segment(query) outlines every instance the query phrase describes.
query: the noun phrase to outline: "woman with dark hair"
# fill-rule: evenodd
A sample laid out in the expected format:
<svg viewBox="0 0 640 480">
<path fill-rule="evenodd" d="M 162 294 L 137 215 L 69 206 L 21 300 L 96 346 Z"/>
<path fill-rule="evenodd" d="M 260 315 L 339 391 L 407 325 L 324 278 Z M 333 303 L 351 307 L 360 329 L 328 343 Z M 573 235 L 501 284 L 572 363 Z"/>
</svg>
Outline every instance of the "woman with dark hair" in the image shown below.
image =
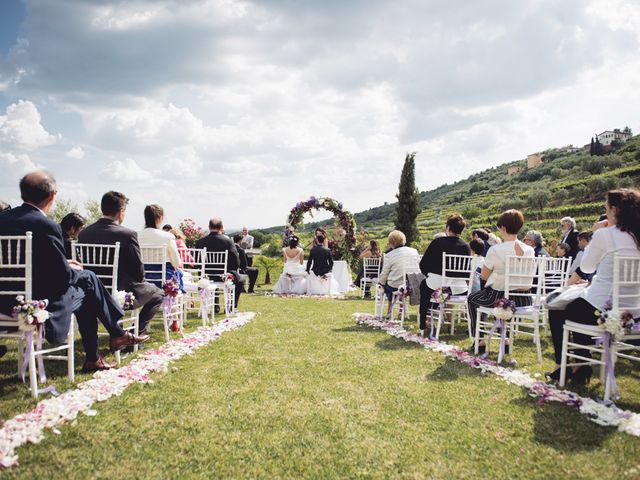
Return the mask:
<svg viewBox="0 0 640 480">
<path fill-rule="evenodd" d="M 497 299 L 504 297 L 506 261 L 508 256 L 517 256 L 534 257 L 534 249 L 528 245 L 518 240 L 517 235 L 524 224 L 524 216 L 519 210 L 511 209 L 502 213 L 498 219 L 497 224 L 503 242 L 491 247 L 487 253 L 486 259 L 481 271 L 481 279 L 486 281 L 485 288 L 469 296 L 467 301 L 472 333 L 475 333 L 477 314 L 478 307 L 492 307 Z M 517 306 L 527 306 L 531 304 L 531 297 L 517 295 L 513 299 Z M 483 354 L 486 347 L 483 339 L 479 343 L 479 352 Z"/>
<path fill-rule="evenodd" d="M 71 244 L 72 240 L 77 240 L 79 234 L 86 224 L 86 219 L 77 213 L 69 213 L 62 219 L 60 225 L 63 235 L 65 254 L 68 259 L 72 259 Z"/>
<path fill-rule="evenodd" d="M 273 289 L 274 293 L 283 294 L 302 294 L 306 293 L 306 274 L 304 266 L 304 251 L 299 244 L 299 238 L 295 235 L 291 235 L 288 239 L 288 246 L 283 249 L 283 259 L 284 263 L 283 272 Z"/>
<path fill-rule="evenodd" d="M 442 286 L 442 259 L 444 254 L 465 255 L 470 255 L 471 251 L 469 245 L 459 237 L 466 225 L 464 218 L 458 214 L 454 214 L 448 217 L 445 227 L 445 236 L 440 237 L 432 241 L 427 248 L 420 262 L 420 269 L 426 278 L 420 284 L 420 297 L 419 320 L 421 332 L 424 335 L 426 327 L 426 320 L 430 305 L 432 295 L 434 291 Z M 463 294 L 468 290 L 468 286 L 465 280 L 460 278 L 460 286 L 451 286 L 453 294 Z"/>
<path fill-rule="evenodd" d="M 585 275 L 597 272 L 593 277 L 590 285 L 585 288 L 584 295 L 568 304 L 564 310 L 550 310 L 549 315 L 550 326 L 555 352 L 556 370 L 548 375 L 552 380 L 560 379 L 560 370 L 563 328 L 566 320 L 589 325 L 596 325 L 599 317 L 596 312 L 604 310 L 607 303 L 611 301 L 614 257 L 616 254 L 627 256 L 640 257 L 640 191 L 631 189 L 620 189 L 608 192 L 606 207 L 607 218 L 594 224 L 592 239 L 582 255 L 580 268 Z M 589 365 L 567 372 L 567 377 L 579 383 L 588 382 L 593 372 Z M 621 296 L 619 300 L 620 308 L 629 311 L 636 319 L 640 314 L 640 304 L 628 297 Z M 591 336 L 574 333 L 574 342 L 586 345 L 593 344 Z M 640 286 L 634 286 L 621 290 L 624 295 L 637 293 Z M 585 357 L 590 357 L 590 352 L 586 349 L 575 352 Z"/>
<path fill-rule="evenodd" d="M 322 244 L 323 246 L 328 248 L 329 242 L 328 237 L 326 232 L 323 228 L 317 227 L 314 232 L 313 245 L 311 245 L 315 247 L 319 244 L 317 240 L 317 239 L 320 235 L 324 239 Z"/>
<path fill-rule="evenodd" d="M 369 247 L 365 248 L 359 256 L 360 261 L 366 258 L 381 258 L 382 254 L 379 245 L 378 241 L 374 240 L 370 240 Z M 362 266 L 357 276 L 355 281 L 355 285 L 359 286 L 362 278 L 364 274 L 364 266 Z M 370 284 L 367 284 L 366 288 L 365 297 L 370 297 Z"/>
<path fill-rule="evenodd" d="M 559 258 L 571 258 L 571 247 L 568 243 L 560 242 L 556 247 L 556 257 Z"/>
</svg>

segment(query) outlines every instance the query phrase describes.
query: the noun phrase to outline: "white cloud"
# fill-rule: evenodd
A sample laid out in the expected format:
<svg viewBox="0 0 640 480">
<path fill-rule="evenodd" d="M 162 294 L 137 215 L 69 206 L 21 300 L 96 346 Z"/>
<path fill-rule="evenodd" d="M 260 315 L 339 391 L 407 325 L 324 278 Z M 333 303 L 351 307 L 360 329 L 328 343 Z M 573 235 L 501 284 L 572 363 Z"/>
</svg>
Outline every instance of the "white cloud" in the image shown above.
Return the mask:
<svg viewBox="0 0 640 480">
<path fill-rule="evenodd" d="M 8 152 L 0 152 L 0 171 L 2 171 L 2 175 L 0 175 L 0 187 L 4 187 L 13 190 L 17 188 L 18 180 L 25 174 L 38 168 L 42 167 L 31 160 L 32 159 L 26 154 L 15 154 Z M 0 196 L 1 198 L 9 193 Z"/>
<path fill-rule="evenodd" d="M 85 152 L 84 151 L 81 147 L 75 146 L 68 150 L 65 155 L 69 158 L 77 160 L 81 160 L 85 156 Z"/>
<path fill-rule="evenodd" d="M 0 147 L 10 150 L 17 150 L 30 151 L 54 143 L 58 138 L 50 134 L 45 130 L 41 123 L 41 117 L 39 112 L 35 105 L 30 101 L 21 100 L 7 107 L 5 116 L 0 116 Z"/>
<path fill-rule="evenodd" d="M 107 179 L 126 182 L 145 181 L 150 181 L 152 177 L 151 173 L 141 168 L 135 160 L 131 158 L 126 158 L 124 161 L 118 160 L 113 161 L 103 168 L 100 173 Z"/>
</svg>

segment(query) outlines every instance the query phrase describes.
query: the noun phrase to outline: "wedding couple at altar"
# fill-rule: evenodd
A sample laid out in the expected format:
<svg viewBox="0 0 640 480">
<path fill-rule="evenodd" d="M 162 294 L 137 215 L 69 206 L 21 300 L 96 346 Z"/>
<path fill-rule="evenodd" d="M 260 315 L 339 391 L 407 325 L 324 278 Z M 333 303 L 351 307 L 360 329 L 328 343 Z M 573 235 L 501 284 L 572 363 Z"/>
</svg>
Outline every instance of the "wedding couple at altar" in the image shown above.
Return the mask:
<svg viewBox="0 0 640 480">
<path fill-rule="evenodd" d="M 314 245 L 311 250 L 305 268 L 304 263 L 304 251 L 297 236 L 293 235 L 289 237 L 288 246 L 283 249 L 283 255 L 284 265 L 283 272 L 274 288 L 274 293 L 281 294 L 314 295 L 335 295 L 340 293 L 338 283 L 332 274 L 333 260 L 330 249 L 325 246 L 326 238 L 321 234 L 315 238 Z"/>
</svg>

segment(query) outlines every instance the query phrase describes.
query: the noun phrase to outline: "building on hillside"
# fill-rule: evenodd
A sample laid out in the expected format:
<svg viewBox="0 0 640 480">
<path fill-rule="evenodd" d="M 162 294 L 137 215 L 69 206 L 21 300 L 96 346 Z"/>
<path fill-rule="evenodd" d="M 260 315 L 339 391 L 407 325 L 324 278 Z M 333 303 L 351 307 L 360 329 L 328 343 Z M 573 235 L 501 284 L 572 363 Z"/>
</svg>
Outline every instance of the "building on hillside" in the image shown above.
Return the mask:
<svg viewBox="0 0 640 480">
<path fill-rule="evenodd" d="M 529 154 L 527 157 L 527 168 L 530 169 L 534 168 L 538 166 L 542 165 L 543 161 L 542 157 L 537 153 L 533 154 Z"/>
<path fill-rule="evenodd" d="M 523 166 L 519 165 L 514 165 L 516 166 L 512 166 L 508 167 L 508 171 L 507 172 L 508 176 L 512 176 L 516 174 L 521 173 L 523 170 Z"/>
<path fill-rule="evenodd" d="M 612 130 L 614 131 L 608 131 L 608 130 L 596 135 L 596 137 L 600 142 L 603 146 L 607 146 L 616 141 L 623 143 L 630 139 L 633 136 L 631 131 L 628 127 L 623 130 L 617 129 Z"/>
</svg>

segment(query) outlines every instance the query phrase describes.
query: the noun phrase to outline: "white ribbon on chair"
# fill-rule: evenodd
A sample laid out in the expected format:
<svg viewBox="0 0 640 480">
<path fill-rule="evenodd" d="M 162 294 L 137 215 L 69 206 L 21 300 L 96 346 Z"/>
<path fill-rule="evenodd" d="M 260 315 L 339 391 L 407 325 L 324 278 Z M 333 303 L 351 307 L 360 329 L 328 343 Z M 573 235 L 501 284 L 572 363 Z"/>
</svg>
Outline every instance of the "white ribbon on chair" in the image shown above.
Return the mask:
<svg viewBox="0 0 640 480">
<path fill-rule="evenodd" d="M 24 332 L 26 346 L 24 354 L 22 358 L 21 373 L 21 378 L 24 384 L 26 382 L 26 373 L 32 352 L 33 344 L 33 336 L 34 330 L 31 329 Z M 44 361 L 41 355 L 36 356 L 37 366 L 37 373 L 42 384 L 46 383 L 47 379 L 44 365 Z M 36 349 L 41 351 L 43 338 L 44 324 L 39 324 L 35 327 L 37 331 Z M 59 394 L 53 385 L 38 390 L 38 394 L 52 393 L 53 395 L 58 396 Z"/>
</svg>

